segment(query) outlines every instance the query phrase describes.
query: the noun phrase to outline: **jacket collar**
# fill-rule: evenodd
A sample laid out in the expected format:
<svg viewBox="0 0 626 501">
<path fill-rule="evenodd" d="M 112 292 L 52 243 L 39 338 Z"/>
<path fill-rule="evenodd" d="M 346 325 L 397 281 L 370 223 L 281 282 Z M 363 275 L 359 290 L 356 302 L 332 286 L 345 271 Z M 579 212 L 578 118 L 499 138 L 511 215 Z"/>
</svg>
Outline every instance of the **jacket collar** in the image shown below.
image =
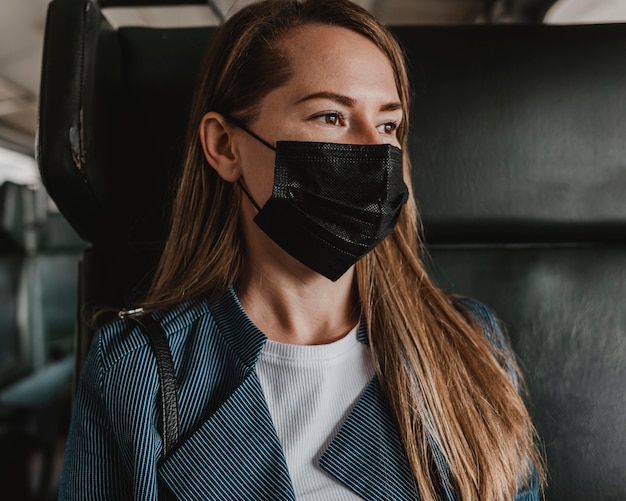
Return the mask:
<svg viewBox="0 0 626 501">
<path fill-rule="evenodd" d="M 254 367 L 267 338 L 248 318 L 232 288 L 209 308 L 220 332 L 242 363 L 232 376 L 238 380 L 238 388 L 211 417 L 170 456 L 159 467 L 160 478 L 179 499 L 270 499 L 290 501 L 295 499 L 285 459 Z M 320 467 L 366 500 L 401 499 L 417 499 L 416 490 L 404 451 L 379 383 L 376 377 L 371 381 L 333 440 L 320 459 Z M 362 321 L 357 337 L 367 344 L 366 327 Z"/>
</svg>

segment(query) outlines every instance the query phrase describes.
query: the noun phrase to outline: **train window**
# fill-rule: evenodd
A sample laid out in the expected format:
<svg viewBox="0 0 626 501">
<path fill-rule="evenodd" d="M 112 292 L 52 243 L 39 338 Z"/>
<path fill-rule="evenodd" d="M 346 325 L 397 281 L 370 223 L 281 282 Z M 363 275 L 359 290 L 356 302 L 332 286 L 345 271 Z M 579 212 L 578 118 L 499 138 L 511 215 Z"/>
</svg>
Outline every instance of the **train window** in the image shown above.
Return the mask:
<svg viewBox="0 0 626 501">
<path fill-rule="evenodd" d="M 32 157 L 10 149 L 0 146 L 0 185 L 7 181 L 10 181 L 17 184 L 22 184 L 27 185 L 39 183 L 39 177 L 35 161 Z"/>
<path fill-rule="evenodd" d="M 626 22 L 626 2 L 618 0 L 593 1 L 587 0 L 558 0 L 548 11 L 543 21 L 548 24 L 592 24 Z"/>
</svg>

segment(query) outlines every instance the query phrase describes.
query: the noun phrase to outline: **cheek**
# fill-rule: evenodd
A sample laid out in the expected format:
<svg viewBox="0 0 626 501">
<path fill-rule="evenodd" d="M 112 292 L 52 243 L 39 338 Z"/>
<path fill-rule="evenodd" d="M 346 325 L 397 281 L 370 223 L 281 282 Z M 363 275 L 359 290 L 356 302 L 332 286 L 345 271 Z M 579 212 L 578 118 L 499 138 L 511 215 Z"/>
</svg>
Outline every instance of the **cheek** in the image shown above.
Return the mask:
<svg viewBox="0 0 626 501">
<path fill-rule="evenodd" d="M 252 158 L 244 158 L 242 167 L 243 181 L 251 195 L 257 204 L 262 207 L 271 195 L 273 186 L 274 176 L 274 156 L 273 152 L 257 152 L 259 153 L 250 157 Z"/>
<path fill-rule="evenodd" d="M 270 165 L 259 170 L 254 179 L 255 185 L 255 196 L 260 206 L 263 206 L 270 197 L 272 193 L 274 177 L 274 167 L 272 163 Z"/>
</svg>

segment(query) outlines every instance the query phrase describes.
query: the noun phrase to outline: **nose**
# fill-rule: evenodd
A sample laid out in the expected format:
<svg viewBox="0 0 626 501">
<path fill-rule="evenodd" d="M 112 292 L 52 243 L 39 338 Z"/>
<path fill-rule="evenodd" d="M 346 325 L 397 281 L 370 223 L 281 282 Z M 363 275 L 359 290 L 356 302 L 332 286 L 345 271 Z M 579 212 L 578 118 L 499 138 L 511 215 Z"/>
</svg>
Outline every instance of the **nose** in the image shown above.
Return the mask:
<svg viewBox="0 0 626 501">
<path fill-rule="evenodd" d="M 367 122 L 361 122 L 354 124 L 350 131 L 349 144 L 383 144 L 384 142 L 382 135 L 373 123 Z"/>
</svg>

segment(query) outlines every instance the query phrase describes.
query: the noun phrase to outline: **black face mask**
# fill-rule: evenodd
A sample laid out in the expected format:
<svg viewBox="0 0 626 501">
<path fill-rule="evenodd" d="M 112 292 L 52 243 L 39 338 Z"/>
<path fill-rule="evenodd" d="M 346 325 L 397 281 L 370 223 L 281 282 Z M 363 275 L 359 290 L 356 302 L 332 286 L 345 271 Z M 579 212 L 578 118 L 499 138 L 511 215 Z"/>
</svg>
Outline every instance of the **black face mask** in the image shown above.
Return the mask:
<svg viewBox="0 0 626 501">
<path fill-rule="evenodd" d="M 335 281 L 360 259 L 391 233 L 396 224 L 400 211 L 408 196 L 408 190 L 402 177 L 402 153 L 400 149 L 389 144 L 371 145 L 359 145 L 311 142 L 278 141 L 276 148 L 255 134 L 237 124 L 242 129 L 276 153 L 273 191 L 271 197 L 262 208 L 254 201 L 243 185 L 239 183 L 246 195 L 259 212 L 254 219 L 255 223 L 276 243 L 293 257 L 315 271 Z"/>
</svg>

